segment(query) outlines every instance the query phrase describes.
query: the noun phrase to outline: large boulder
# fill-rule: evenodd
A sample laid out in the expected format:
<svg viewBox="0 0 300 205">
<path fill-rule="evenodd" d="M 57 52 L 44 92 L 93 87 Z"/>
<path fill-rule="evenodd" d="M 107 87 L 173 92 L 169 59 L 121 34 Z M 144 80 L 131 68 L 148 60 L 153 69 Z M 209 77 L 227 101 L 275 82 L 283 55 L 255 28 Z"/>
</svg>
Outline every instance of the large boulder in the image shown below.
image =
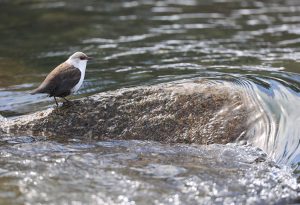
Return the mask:
<svg viewBox="0 0 300 205">
<path fill-rule="evenodd" d="M 5 132 L 14 133 L 47 134 L 51 135 L 74 136 L 74 135 L 91 137 L 101 139 L 129 139 L 152 140 L 167 142 L 181 142 L 205 144 L 220 143 L 229 143 L 242 135 L 247 127 L 247 122 L 249 111 L 246 105 L 243 91 L 231 83 L 221 82 L 213 80 L 208 80 L 194 79 L 150 86 L 145 86 L 133 88 L 126 88 L 115 91 L 97 94 L 84 99 L 73 101 L 72 106 L 64 106 L 23 116 L 10 120 L 2 121 L 0 129 Z"/>
</svg>

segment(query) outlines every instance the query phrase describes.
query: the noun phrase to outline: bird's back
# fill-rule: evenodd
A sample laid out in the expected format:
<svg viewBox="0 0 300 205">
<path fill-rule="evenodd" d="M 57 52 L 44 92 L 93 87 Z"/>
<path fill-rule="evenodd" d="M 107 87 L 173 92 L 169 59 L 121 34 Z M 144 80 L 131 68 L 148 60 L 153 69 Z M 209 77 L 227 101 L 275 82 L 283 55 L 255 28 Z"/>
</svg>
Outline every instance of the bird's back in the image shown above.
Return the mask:
<svg viewBox="0 0 300 205">
<path fill-rule="evenodd" d="M 63 97 L 69 95 L 72 88 L 78 83 L 80 79 L 81 73 L 79 69 L 65 62 L 58 66 L 48 74 L 44 81 L 42 82 L 40 86 L 31 92 L 31 94 L 43 93 L 47 93 L 51 96 Z"/>
</svg>

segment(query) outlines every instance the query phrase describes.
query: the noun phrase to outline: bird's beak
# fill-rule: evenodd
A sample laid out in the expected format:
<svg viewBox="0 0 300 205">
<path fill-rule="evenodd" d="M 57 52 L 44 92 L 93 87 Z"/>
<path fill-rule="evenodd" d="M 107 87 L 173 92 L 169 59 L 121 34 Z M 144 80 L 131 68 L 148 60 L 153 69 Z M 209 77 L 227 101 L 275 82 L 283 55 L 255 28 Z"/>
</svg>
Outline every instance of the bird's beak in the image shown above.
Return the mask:
<svg viewBox="0 0 300 205">
<path fill-rule="evenodd" d="M 87 60 L 92 60 L 94 58 L 90 57 L 87 57 Z"/>
</svg>

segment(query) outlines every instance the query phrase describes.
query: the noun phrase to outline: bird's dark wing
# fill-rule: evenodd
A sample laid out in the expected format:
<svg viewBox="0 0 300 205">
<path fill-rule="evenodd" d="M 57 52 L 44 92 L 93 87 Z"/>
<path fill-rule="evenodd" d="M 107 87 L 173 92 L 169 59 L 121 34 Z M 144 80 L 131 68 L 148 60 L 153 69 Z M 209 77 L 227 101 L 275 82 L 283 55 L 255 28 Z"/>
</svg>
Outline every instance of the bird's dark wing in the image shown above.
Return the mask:
<svg viewBox="0 0 300 205">
<path fill-rule="evenodd" d="M 41 93 L 48 93 L 50 97 L 51 96 L 62 97 L 66 96 L 70 94 L 72 88 L 79 82 L 81 75 L 81 73 L 79 69 L 71 65 L 66 63 L 63 63 L 57 67 L 50 73 L 49 74 L 40 86 L 36 89 L 32 91 L 32 94 Z"/>
</svg>

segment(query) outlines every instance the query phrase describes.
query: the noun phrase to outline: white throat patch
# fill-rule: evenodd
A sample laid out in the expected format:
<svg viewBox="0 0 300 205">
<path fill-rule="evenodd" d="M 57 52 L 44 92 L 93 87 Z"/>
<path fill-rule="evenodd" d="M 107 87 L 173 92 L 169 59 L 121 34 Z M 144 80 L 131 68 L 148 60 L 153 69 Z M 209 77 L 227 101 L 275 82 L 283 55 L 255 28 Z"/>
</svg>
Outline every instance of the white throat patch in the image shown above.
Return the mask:
<svg viewBox="0 0 300 205">
<path fill-rule="evenodd" d="M 72 93 L 77 92 L 81 86 L 83 82 L 85 75 L 86 68 L 87 62 L 87 60 L 79 60 L 79 59 L 77 60 L 69 59 L 65 62 L 72 65 L 80 70 L 81 74 L 81 76 L 79 81 L 71 90 Z"/>
</svg>

